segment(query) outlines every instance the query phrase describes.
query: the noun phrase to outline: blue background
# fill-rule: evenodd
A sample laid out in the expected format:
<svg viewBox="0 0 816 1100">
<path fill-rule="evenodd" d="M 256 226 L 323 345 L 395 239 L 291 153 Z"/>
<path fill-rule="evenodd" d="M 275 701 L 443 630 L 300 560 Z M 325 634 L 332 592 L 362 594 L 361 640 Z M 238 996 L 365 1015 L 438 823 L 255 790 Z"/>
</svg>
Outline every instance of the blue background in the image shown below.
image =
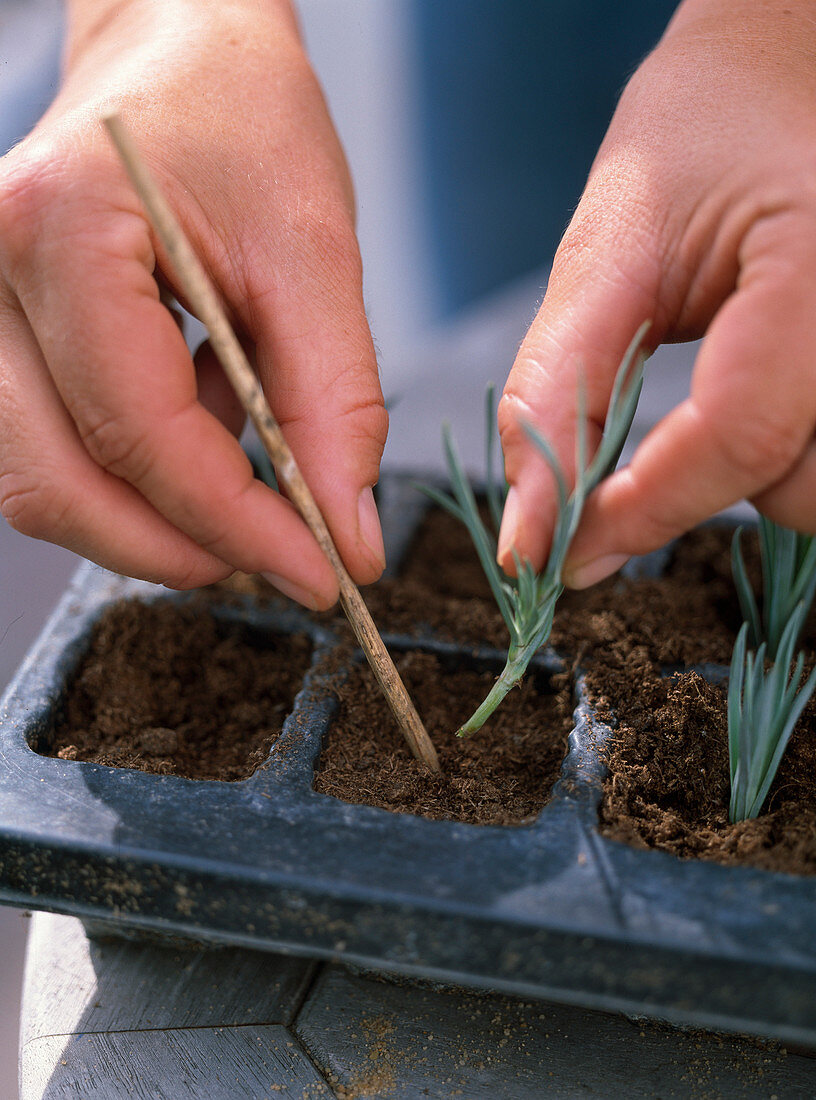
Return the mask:
<svg viewBox="0 0 816 1100">
<path fill-rule="evenodd" d="M 441 317 L 453 312 L 504 283 L 550 260 L 577 200 L 626 79 L 659 38 L 676 7 L 676 0 L 632 0 L 619 4 L 595 0 L 412 0 L 419 87 L 419 141 L 426 217 Z"/>
</svg>

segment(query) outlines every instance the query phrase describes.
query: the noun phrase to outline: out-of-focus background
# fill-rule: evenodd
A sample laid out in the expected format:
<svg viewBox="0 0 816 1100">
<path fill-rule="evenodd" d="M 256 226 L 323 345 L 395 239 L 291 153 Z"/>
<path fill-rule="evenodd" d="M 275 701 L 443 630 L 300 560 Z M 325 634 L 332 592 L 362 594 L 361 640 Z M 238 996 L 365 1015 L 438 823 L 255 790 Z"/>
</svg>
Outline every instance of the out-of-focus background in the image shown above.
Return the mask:
<svg viewBox="0 0 816 1100">
<path fill-rule="evenodd" d="M 503 383 L 518 345 L 541 299 L 551 258 L 628 73 L 656 41 L 675 6 L 675 0 L 633 0 L 612 6 L 604 0 L 299 0 L 305 33 L 351 164 L 357 189 L 367 305 L 380 355 L 384 389 L 392 407 L 392 429 L 385 460 L 389 466 L 440 467 L 440 420 L 450 418 L 468 463 L 481 466 L 483 394 L 487 380 Z M 63 16 L 61 0 L 0 0 L 0 154 L 21 138 L 39 116 L 56 89 Z M 74 568 L 77 560 L 64 550 L 19 536 L 0 520 L 0 690 L 5 686 Z M 26 923 L 18 912 L 0 908 L 0 1100 L 16 1096 L 16 1033 Z M 633 438 L 639 438 L 658 415 L 687 393 L 691 349 L 662 349 L 653 359 Z"/>
<path fill-rule="evenodd" d="M 60 0 L 0 0 L 0 155 L 19 139 L 40 115 L 56 91 L 62 31 L 63 13 Z M 1 693 L 65 584 L 74 566 L 73 556 L 58 548 L 17 535 L 0 518 L 0 689 Z M 0 1100 L 13 1100 L 17 1095 L 17 1035 L 26 931 L 26 921 L 21 911 L 0 907 Z"/>
</svg>

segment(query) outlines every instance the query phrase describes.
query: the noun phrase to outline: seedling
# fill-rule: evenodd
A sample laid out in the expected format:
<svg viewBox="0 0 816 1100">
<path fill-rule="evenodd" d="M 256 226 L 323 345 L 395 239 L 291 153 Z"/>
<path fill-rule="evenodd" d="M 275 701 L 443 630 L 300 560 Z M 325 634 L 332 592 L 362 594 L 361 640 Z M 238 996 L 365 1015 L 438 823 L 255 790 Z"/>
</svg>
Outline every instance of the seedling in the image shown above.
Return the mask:
<svg viewBox="0 0 816 1100">
<path fill-rule="evenodd" d="M 755 654 L 746 647 L 751 626 L 747 621 L 741 627 L 732 657 L 728 693 L 728 725 L 731 790 L 729 817 L 732 822 L 756 817 L 760 812 L 794 728 L 816 685 L 816 667 L 801 685 L 805 654 L 799 651 L 793 671 L 789 673 L 797 640 L 807 613 L 807 606 L 801 601 L 793 611 L 782 633 L 774 663 L 766 668 L 769 646 L 763 640 Z"/>
<path fill-rule="evenodd" d="M 558 512 L 549 556 L 543 570 L 538 574 L 527 561 L 516 560 L 517 577 L 510 577 L 496 564 L 497 540 L 507 489 L 506 482 L 500 487 L 494 474 L 495 424 L 492 389 L 487 392 L 487 474 L 486 491 L 490 524 L 483 521 L 448 425 L 443 426 L 443 441 L 451 485 L 451 495 L 423 485 L 423 492 L 466 525 L 495 599 L 510 634 L 506 665 L 485 700 L 457 733 L 462 736 L 479 730 L 512 688 L 520 682 L 534 654 L 546 643 L 551 631 L 556 603 L 563 589 L 562 572 L 569 546 L 580 521 L 587 496 L 615 468 L 633 419 L 642 386 L 645 357 L 641 347 L 648 323 L 639 328 L 617 372 L 601 442 L 591 462 L 587 457 L 586 419 L 583 390 L 579 388 L 576 440 L 576 483 L 570 494 L 563 471 L 550 443 L 530 425 L 525 425 L 526 432 L 545 459 L 555 479 L 558 497 Z"/>
<path fill-rule="evenodd" d="M 742 527 L 735 532 L 732 542 L 732 567 L 743 618 L 748 625 L 751 643 L 755 648 L 765 641 L 769 659 L 775 659 L 785 630 L 800 602 L 805 606 L 804 620 L 816 594 L 816 538 L 781 527 L 765 517 L 759 517 L 759 532 L 763 593 L 761 614 L 747 574 L 741 547 Z"/>
<path fill-rule="evenodd" d="M 741 528 L 735 532 L 732 542 L 732 568 L 744 621 L 732 656 L 728 696 L 728 718 L 731 795 L 729 815 L 732 822 L 758 816 L 796 724 L 816 685 L 816 668 L 800 687 L 805 655 L 799 651 L 792 674 L 790 670 L 796 646 L 816 591 L 816 540 L 760 517 L 759 532 L 763 590 L 761 611 L 749 581 L 741 547 Z"/>
</svg>

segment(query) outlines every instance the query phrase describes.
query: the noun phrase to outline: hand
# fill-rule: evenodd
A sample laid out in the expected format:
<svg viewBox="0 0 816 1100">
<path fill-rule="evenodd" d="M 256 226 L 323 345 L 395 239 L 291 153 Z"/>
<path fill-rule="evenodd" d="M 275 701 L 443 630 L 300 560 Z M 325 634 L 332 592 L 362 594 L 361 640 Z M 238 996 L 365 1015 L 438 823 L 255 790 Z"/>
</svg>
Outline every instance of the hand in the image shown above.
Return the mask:
<svg viewBox="0 0 816 1100">
<path fill-rule="evenodd" d="M 173 318 L 159 300 L 160 287 L 178 289 L 98 118 L 111 108 L 119 109 L 215 283 L 256 364 L 265 391 L 352 575 L 361 584 L 377 579 L 385 560 L 373 495 L 387 424 L 361 289 L 361 264 L 354 231 L 353 195 L 346 165 L 287 0 L 222 0 L 217 5 L 174 0 L 73 0 L 65 84 L 41 123 L 0 165 L 0 512 L 20 531 L 64 545 L 114 570 L 181 588 L 208 584 L 238 569 L 268 574 L 279 588 L 312 607 L 328 607 L 338 596 L 333 571 L 293 506 L 255 479 L 237 440 L 245 417 L 206 344 L 192 361 Z"/>
<path fill-rule="evenodd" d="M 510 490 L 500 541 L 500 562 L 512 569 L 511 547 L 539 567 L 547 554 L 556 508 L 552 478 L 521 429 L 525 418 L 541 429 L 572 476 L 577 378 L 584 376 L 591 435 L 598 441 L 616 369 L 628 343 L 643 320 L 651 319 L 650 343 L 705 337 L 695 365 L 690 396 L 658 424 L 637 450 L 629 467 L 614 475 L 593 494 L 571 548 L 565 580 L 581 588 L 610 574 L 631 555 L 650 551 L 745 496 L 780 524 L 816 534 L 816 327 L 816 4 L 777 0 L 685 0 L 660 43 L 628 84 L 592 169 L 584 195 L 557 254 L 545 299 L 514 364 L 498 411 Z"/>
</svg>

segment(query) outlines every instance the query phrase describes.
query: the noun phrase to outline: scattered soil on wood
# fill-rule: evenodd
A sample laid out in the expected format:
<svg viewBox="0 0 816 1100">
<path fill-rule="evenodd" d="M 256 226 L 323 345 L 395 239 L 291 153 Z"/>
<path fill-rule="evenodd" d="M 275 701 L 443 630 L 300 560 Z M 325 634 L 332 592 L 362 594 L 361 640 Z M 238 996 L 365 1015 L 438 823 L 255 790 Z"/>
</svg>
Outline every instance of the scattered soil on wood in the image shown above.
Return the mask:
<svg viewBox="0 0 816 1100">
<path fill-rule="evenodd" d="M 181 607 L 164 602 L 153 603 L 123 602 L 108 609 L 94 629 L 90 647 L 68 689 L 48 754 L 65 759 L 88 761 L 160 774 L 177 774 L 197 779 L 238 780 L 248 777 L 264 763 L 281 729 L 310 662 L 311 644 L 306 637 L 264 635 L 261 641 L 219 626 L 205 606 Z"/>
<path fill-rule="evenodd" d="M 571 686 L 566 676 L 551 684 L 542 677 L 529 676 L 521 688 L 512 692 L 489 725 L 478 734 L 458 739 L 454 731 L 480 703 L 494 681 L 494 672 L 455 667 L 432 654 L 414 650 L 398 656 L 396 664 L 439 752 L 442 773 L 438 776 L 412 757 L 367 667 L 358 665 L 339 689 L 340 708 L 319 761 L 315 789 L 344 800 L 432 818 L 496 825 L 516 825 L 530 821 L 543 806 L 560 771 L 571 726 Z"/>
</svg>

